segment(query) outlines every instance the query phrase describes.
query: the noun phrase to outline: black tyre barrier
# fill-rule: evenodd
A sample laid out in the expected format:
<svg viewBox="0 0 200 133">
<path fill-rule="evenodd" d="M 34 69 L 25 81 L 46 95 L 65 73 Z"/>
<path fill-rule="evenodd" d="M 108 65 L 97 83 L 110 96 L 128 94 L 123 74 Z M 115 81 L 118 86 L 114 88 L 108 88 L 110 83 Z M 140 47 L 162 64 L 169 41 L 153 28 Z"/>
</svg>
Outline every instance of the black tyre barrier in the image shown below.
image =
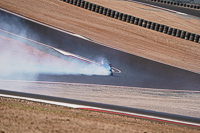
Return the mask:
<svg viewBox="0 0 200 133">
<path fill-rule="evenodd" d="M 151 23 L 153 22 L 149 21 L 148 20 L 146 28 L 150 29 L 151 25 Z"/>
<path fill-rule="evenodd" d="M 139 21 L 139 18 L 135 18 L 134 24 L 137 25 L 138 25 Z"/>
<path fill-rule="evenodd" d="M 187 32 L 186 31 L 185 39 L 188 40 L 189 40 L 191 33 Z"/>
<path fill-rule="evenodd" d="M 149 21 L 144 20 L 142 24 L 142 27 L 145 27 L 146 29 L 147 23 Z"/>
<path fill-rule="evenodd" d="M 85 0 L 84 8 L 87 9 L 88 7 L 89 2 L 86 2 Z"/>
<path fill-rule="evenodd" d="M 115 14 L 115 12 L 116 11 L 112 10 L 111 11 L 110 17 L 114 18 Z"/>
<path fill-rule="evenodd" d="M 139 19 L 138 25 L 141 26 L 142 26 L 144 20 L 143 19 Z"/>
<path fill-rule="evenodd" d="M 194 41 L 195 34 L 191 33 L 189 39 L 190 41 Z"/>
<path fill-rule="evenodd" d="M 81 3 L 81 0 L 78 0 L 76 6 L 80 7 Z"/>
<path fill-rule="evenodd" d="M 131 16 L 130 23 L 133 24 L 134 24 L 135 18 L 136 17 Z"/>
<path fill-rule="evenodd" d="M 116 19 L 118 19 L 119 14 L 120 13 L 116 11 L 114 17 Z"/>
<path fill-rule="evenodd" d="M 74 0 L 73 3 L 73 5 L 76 5 L 77 4 L 77 0 Z"/>
<path fill-rule="evenodd" d="M 111 13 L 111 9 L 108 9 L 107 12 L 106 16 L 110 17 Z"/>
<path fill-rule="evenodd" d="M 152 22 L 150 28 L 150 29 L 155 30 L 155 27 L 156 23 Z"/>
<path fill-rule="evenodd" d="M 181 32 L 183 31 L 177 29 L 176 37 L 180 37 L 181 36 Z"/>
<path fill-rule="evenodd" d="M 160 32 L 162 32 L 162 33 L 174 36 L 187 40 L 192 41 L 198 43 L 200 43 L 200 35 L 184 31 L 170 27 L 160 24 L 152 22 L 142 19 L 126 14 L 112 10 L 108 8 L 103 7 L 89 2 L 82 0 L 60 0 L 71 4 L 90 10 L 97 13 L 105 15 L 109 17 L 124 21 L 125 22 L 141 26 L 145 28 L 146 28 Z M 200 6 L 197 6 L 185 4 L 179 4 L 185 6 L 189 6 L 192 8 L 200 8 Z M 177 5 L 180 3 L 171 2 L 171 4 L 175 4 Z M 153 0 L 155 1 L 159 1 L 161 2 L 163 0 Z M 167 1 L 163 1 L 163 3 L 169 3 Z"/>
<path fill-rule="evenodd" d="M 168 33 L 169 27 L 168 26 L 164 26 L 163 33 L 167 34 Z"/>
<path fill-rule="evenodd" d="M 122 20 L 123 13 L 119 13 L 118 19 L 121 20 Z"/>
<path fill-rule="evenodd" d="M 80 7 L 83 8 L 84 8 L 85 4 L 85 1 L 81 1 L 81 3 Z"/>
<path fill-rule="evenodd" d="M 161 24 L 158 31 L 161 32 L 163 32 L 164 29 L 164 25 Z"/>
<path fill-rule="evenodd" d="M 199 41 L 200 43 L 200 36 L 196 34 L 194 38 L 194 42 L 198 43 Z"/>
<path fill-rule="evenodd" d="M 73 4 L 73 0 L 70 0 L 69 3 L 72 4 Z"/>
<path fill-rule="evenodd" d="M 170 35 L 172 35 L 172 32 L 173 28 L 169 27 L 167 34 Z"/>
<path fill-rule="evenodd" d="M 96 6 L 96 4 L 93 4 L 91 10 L 91 11 L 95 12 Z"/>
<path fill-rule="evenodd" d="M 182 31 L 181 34 L 180 38 L 181 37 L 183 40 L 185 38 L 186 32 L 187 31 Z"/>
<path fill-rule="evenodd" d="M 103 14 L 104 7 L 100 6 L 99 11 L 100 14 Z"/>
<path fill-rule="evenodd" d="M 178 29 L 173 28 L 172 32 L 172 36 L 176 36 L 177 30 Z"/>
<path fill-rule="evenodd" d="M 159 31 L 160 24 L 156 23 L 155 28 L 156 31 Z"/>
<path fill-rule="evenodd" d="M 105 8 L 104 7 L 103 14 L 104 15 L 108 14 L 107 13 L 107 10 L 109 9 Z"/>
<path fill-rule="evenodd" d="M 91 10 L 93 5 L 94 4 L 90 3 L 88 4 L 88 8 L 86 9 Z"/>
<path fill-rule="evenodd" d="M 122 18 L 123 19 L 121 20 L 126 22 L 127 18 L 127 14 L 123 14 Z"/>
<path fill-rule="evenodd" d="M 99 13 L 100 6 L 98 5 L 96 5 L 95 12 L 98 13 Z"/>
<path fill-rule="evenodd" d="M 130 15 L 127 15 L 127 19 L 126 22 L 129 23 L 130 23 L 131 17 Z"/>
</svg>

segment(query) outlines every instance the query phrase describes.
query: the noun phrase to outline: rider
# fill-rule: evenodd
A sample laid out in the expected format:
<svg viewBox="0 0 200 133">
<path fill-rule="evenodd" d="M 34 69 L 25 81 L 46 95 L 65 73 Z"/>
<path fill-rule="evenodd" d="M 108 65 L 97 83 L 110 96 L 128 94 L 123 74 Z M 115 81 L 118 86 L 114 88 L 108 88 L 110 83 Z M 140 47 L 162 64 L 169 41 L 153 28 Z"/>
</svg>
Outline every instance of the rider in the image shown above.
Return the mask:
<svg viewBox="0 0 200 133">
<path fill-rule="evenodd" d="M 112 68 L 111 63 L 110 65 L 106 59 L 102 59 L 101 64 L 104 68 L 109 68 L 110 74 L 112 77 L 113 75 Z"/>
</svg>

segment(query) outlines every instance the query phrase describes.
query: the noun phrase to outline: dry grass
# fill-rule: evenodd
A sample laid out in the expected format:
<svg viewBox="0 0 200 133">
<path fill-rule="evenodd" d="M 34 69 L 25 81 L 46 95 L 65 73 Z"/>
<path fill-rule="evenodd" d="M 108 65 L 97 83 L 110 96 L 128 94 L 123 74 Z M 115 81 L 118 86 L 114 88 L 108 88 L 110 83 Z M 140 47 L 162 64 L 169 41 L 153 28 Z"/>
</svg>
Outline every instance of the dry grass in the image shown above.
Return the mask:
<svg viewBox="0 0 200 133">
<path fill-rule="evenodd" d="M 196 133 L 200 131 L 200 130 L 190 127 L 185 127 L 177 125 L 156 122 L 122 116 L 103 113 L 94 112 L 74 109 L 66 108 L 67 107 L 58 106 L 47 104 L 31 102 L 30 101 L 0 97 L 0 132 L 10 133 L 15 132 L 17 133 L 22 132 L 30 132 L 28 133 L 37 132 L 43 132 L 41 133 L 50 132 L 57 132 L 61 133 L 72 132 L 88 133 L 90 132 L 107 133 L 111 133 L 115 132 L 120 133 L 128 132 L 135 133 L 153 133 L 157 132 L 162 133 L 160 132 L 167 133 L 179 133 L 177 132 L 186 133 Z"/>
</svg>

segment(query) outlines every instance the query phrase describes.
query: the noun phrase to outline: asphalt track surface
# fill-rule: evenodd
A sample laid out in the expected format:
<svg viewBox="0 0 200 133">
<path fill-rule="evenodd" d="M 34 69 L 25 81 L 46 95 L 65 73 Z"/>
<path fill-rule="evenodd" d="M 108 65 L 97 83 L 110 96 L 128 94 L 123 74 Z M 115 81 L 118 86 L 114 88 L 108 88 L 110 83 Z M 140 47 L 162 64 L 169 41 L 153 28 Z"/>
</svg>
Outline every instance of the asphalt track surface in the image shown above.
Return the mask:
<svg viewBox="0 0 200 133">
<path fill-rule="evenodd" d="M 20 35 L 22 35 L 21 31 L 26 29 L 26 33 L 25 37 L 54 47 L 66 51 L 94 60 L 100 57 L 103 57 L 109 60 L 112 65 L 122 71 L 122 73 L 111 76 L 97 76 L 75 75 L 56 75 L 40 74 L 37 80 L 40 81 L 63 82 L 79 83 L 96 84 L 136 87 L 162 89 L 187 90 L 200 91 L 200 75 L 196 73 L 191 72 L 174 67 L 163 64 L 150 60 L 120 51 L 110 48 L 104 46 L 96 43 L 73 36 L 51 28 L 21 18 L 0 10 L 0 21 L 5 23 L 10 26 L 8 27 L 0 24 L 0 28 L 6 31 Z M 5 78 L 0 76 L 1 80 Z M 0 32 L 0 35 L 5 35 Z M 22 80 L 29 80 L 27 79 L 19 79 Z M 8 80 L 13 80 L 12 78 Z"/>
<path fill-rule="evenodd" d="M 196 17 L 200 17 L 200 10 L 198 9 L 185 8 L 183 7 L 172 5 L 162 3 L 150 1 L 144 0 L 133 0 L 131 1 L 135 1 L 149 4 L 164 8 L 180 12 L 185 13 L 189 15 L 196 16 Z"/>
</svg>

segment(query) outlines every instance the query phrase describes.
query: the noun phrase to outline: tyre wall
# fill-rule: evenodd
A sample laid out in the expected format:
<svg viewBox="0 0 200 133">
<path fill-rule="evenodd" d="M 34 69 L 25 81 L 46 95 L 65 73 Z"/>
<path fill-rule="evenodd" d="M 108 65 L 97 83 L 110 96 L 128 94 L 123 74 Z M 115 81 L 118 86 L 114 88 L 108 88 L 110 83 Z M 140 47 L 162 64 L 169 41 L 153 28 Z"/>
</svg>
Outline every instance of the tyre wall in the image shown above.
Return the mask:
<svg viewBox="0 0 200 133">
<path fill-rule="evenodd" d="M 170 27 L 166 25 L 160 24 L 146 20 L 139 18 L 126 14 L 110 9 L 99 5 L 95 4 L 82 0 L 60 0 L 62 1 L 79 7 L 95 12 L 109 17 L 123 21 L 127 23 L 133 24 L 136 25 L 153 30 L 159 32 L 166 34 L 183 39 L 197 43 L 200 43 L 200 35 L 192 33 L 178 29 Z"/>
</svg>

